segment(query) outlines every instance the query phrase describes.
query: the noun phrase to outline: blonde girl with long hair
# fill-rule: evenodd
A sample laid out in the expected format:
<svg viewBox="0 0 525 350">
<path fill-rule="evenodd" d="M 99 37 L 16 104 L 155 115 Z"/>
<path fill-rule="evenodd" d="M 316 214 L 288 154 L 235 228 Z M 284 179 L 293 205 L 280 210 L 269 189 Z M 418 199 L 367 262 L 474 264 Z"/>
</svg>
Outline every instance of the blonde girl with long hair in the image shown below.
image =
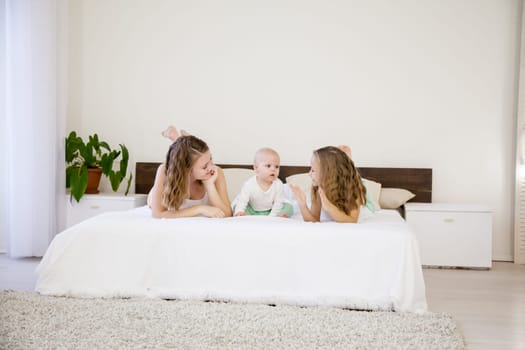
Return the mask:
<svg viewBox="0 0 525 350">
<path fill-rule="evenodd" d="M 225 176 L 221 168 L 213 163 L 210 151 L 206 143 L 200 139 L 184 132 L 180 136 L 174 127 L 170 127 L 162 134 L 173 141 L 167 154 L 165 163 L 161 164 L 157 170 L 153 186 L 148 196 L 148 204 L 152 211 L 152 216 L 156 218 L 173 218 L 201 216 L 219 218 L 232 216 L 232 212 L 226 186 Z"/>
<path fill-rule="evenodd" d="M 298 202 L 304 220 L 313 222 L 326 221 L 357 223 L 361 207 L 366 203 L 366 190 L 362 183 L 361 178 L 350 156 L 350 149 L 346 146 L 335 147 L 329 146 L 314 151 L 311 160 L 310 176 L 312 181 L 311 205 L 308 209 L 305 193 L 298 187 L 290 184 L 290 186 Z"/>
</svg>

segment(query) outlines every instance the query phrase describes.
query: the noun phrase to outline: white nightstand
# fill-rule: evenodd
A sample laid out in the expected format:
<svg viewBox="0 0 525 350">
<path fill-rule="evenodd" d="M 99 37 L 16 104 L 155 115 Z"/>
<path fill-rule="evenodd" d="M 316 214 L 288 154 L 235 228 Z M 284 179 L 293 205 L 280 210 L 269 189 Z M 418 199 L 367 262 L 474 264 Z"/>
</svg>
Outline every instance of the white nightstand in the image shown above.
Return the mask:
<svg viewBox="0 0 525 350">
<path fill-rule="evenodd" d="M 67 193 L 66 216 L 66 228 L 86 219 L 105 212 L 131 209 L 137 207 L 146 205 L 147 198 L 147 194 L 130 194 L 126 196 L 120 193 L 100 193 L 98 194 L 85 194 L 80 200 L 80 202 L 76 202 L 76 200 L 70 201 L 70 195 Z"/>
<path fill-rule="evenodd" d="M 483 268 L 490 268 L 492 260 L 492 213 L 489 208 L 479 205 L 471 205 L 436 203 L 405 203 L 407 222 L 416 234 L 420 249 L 421 261 L 423 265 Z"/>
</svg>

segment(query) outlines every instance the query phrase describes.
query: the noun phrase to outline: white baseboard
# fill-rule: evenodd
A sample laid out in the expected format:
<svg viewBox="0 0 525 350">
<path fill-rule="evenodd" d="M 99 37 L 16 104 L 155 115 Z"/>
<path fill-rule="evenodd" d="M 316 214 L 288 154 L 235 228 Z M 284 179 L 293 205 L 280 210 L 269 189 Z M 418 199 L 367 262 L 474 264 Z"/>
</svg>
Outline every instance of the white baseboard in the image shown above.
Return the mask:
<svg viewBox="0 0 525 350">
<path fill-rule="evenodd" d="M 500 255 L 498 256 L 493 256 L 492 261 L 498 261 L 509 262 L 513 262 L 514 260 L 513 256 L 511 255 Z"/>
</svg>

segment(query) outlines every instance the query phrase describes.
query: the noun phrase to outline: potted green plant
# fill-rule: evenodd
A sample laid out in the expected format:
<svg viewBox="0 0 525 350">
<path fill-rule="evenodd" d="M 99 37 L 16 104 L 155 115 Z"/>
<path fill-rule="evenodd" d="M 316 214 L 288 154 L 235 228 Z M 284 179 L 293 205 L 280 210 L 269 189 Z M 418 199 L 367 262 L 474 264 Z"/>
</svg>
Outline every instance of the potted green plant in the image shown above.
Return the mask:
<svg viewBox="0 0 525 350">
<path fill-rule="evenodd" d="M 66 138 L 65 152 L 66 170 L 66 188 L 71 189 L 71 199 L 73 198 L 78 202 L 85 193 L 98 193 L 98 185 L 102 174 L 108 177 L 113 191 L 117 191 L 120 185 L 126 177 L 129 158 L 129 154 L 128 150 L 124 144 L 119 144 L 120 150 L 114 150 L 104 141 L 100 141 L 97 134 L 90 135 L 87 143 L 73 131 Z M 127 187 L 125 193 L 127 196 L 131 184 L 132 174 L 130 173 L 127 183 Z M 114 162 L 120 158 L 118 170 L 113 169 Z M 93 187 L 89 189 L 88 184 L 91 180 L 94 182 Z"/>
</svg>

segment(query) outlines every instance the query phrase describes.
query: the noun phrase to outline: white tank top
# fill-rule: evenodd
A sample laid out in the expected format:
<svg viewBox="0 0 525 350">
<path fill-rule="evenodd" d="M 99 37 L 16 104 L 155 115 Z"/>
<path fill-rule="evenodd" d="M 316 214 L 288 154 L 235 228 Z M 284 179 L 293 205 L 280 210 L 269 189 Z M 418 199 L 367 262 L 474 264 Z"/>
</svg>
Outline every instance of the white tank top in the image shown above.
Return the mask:
<svg viewBox="0 0 525 350">
<path fill-rule="evenodd" d="M 184 209 L 198 205 L 208 205 L 208 193 L 207 191 L 201 199 L 185 199 L 182 203 L 179 209 L 179 210 Z"/>
<path fill-rule="evenodd" d="M 188 208 L 193 206 L 200 205 L 208 205 L 208 198 L 207 191 L 202 199 L 188 199 L 184 200 L 184 201 L 180 207 L 179 210 Z"/>
<path fill-rule="evenodd" d="M 330 215 L 329 215 L 327 211 L 324 210 L 324 208 L 321 208 L 320 218 L 320 222 L 326 222 L 333 221 L 333 220 Z"/>
</svg>

